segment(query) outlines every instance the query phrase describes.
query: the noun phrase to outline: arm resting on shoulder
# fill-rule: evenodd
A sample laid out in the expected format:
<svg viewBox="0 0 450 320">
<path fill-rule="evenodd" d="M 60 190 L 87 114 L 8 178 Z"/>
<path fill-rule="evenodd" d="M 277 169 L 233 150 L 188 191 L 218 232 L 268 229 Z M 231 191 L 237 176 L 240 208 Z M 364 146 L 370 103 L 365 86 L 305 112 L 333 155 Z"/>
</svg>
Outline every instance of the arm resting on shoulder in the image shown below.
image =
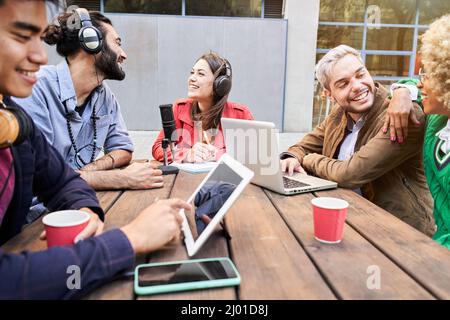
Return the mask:
<svg viewBox="0 0 450 320">
<path fill-rule="evenodd" d="M 376 179 L 390 171 L 422 150 L 422 146 L 424 130 L 424 125 L 411 128 L 409 136 L 406 144 L 395 144 L 390 141 L 388 136 L 381 131 L 366 144 L 361 147 L 359 151 L 355 152 L 351 158 L 345 161 L 336 160 L 319 154 L 310 154 L 303 158 L 303 167 L 307 170 L 320 177 L 337 182 L 341 187 L 353 189 L 359 187 Z"/>
</svg>

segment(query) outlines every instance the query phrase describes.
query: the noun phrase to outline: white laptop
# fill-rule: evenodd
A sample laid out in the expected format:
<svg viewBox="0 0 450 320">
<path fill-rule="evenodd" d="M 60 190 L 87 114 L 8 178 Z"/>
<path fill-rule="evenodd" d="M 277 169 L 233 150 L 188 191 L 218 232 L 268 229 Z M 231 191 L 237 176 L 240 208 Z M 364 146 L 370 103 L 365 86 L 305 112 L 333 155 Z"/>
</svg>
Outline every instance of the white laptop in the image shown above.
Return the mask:
<svg viewBox="0 0 450 320">
<path fill-rule="evenodd" d="M 306 174 L 296 173 L 290 176 L 282 172 L 278 147 L 279 135 L 274 123 L 258 121 L 222 118 L 222 130 L 224 134 L 227 153 L 243 164 L 254 172 L 253 183 L 282 194 L 288 195 L 327 189 L 336 188 L 338 183 L 311 176 Z"/>
<path fill-rule="evenodd" d="M 187 250 L 189 256 L 196 254 L 222 220 L 228 210 L 244 189 L 250 182 L 253 176 L 253 172 L 225 153 L 218 161 L 216 166 L 209 173 L 187 201 L 195 207 L 195 212 L 188 213 L 182 210 L 180 212 L 183 218 L 182 229 Z"/>
</svg>

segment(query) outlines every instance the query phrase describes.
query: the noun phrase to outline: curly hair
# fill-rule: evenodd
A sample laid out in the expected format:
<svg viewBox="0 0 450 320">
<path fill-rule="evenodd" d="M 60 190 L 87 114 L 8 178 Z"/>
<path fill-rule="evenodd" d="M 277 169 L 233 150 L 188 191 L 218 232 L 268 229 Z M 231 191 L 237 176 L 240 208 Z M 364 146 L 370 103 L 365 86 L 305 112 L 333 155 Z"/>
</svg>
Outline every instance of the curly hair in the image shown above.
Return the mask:
<svg viewBox="0 0 450 320">
<path fill-rule="evenodd" d="M 436 20 L 431 24 L 429 29 L 421 36 L 422 46 L 420 52 L 420 57 L 426 71 L 433 83 L 433 91 L 435 92 L 438 101 L 442 102 L 445 108 L 450 109 L 450 27 L 450 14 L 447 14 Z"/>
</svg>

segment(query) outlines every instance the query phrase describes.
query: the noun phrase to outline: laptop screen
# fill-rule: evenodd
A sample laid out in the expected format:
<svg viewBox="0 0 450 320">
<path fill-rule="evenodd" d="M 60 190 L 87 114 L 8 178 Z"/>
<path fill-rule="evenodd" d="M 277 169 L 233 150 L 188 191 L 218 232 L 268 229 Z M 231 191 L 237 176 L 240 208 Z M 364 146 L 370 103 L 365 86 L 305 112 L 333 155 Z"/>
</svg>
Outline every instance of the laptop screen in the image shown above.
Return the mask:
<svg viewBox="0 0 450 320">
<path fill-rule="evenodd" d="M 280 168 L 278 146 L 278 141 L 279 137 L 278 132 L 273 123 L 267 122 L 222 118 L 222 126 L 225 138 L 227 153 L 246 166 L 250 169 L 255 172 L 255 177 L 264 176 L 271 176 L 279 174 Z"/>
</svg>

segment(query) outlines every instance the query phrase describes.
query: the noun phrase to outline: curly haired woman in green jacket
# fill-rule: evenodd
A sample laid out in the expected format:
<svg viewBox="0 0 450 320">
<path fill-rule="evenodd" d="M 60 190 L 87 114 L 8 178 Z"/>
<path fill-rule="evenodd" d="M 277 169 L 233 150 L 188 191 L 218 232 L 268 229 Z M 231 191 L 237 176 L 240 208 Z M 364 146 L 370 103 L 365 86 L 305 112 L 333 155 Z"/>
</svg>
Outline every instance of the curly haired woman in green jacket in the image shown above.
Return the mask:
<svg viewBox="0 0 450 320">
<path fill-rule="evenodd" d="M 431 24 L 429 28 L 422 37 L 422 46 L 420 54 L 423 67 L 419 73 L 420 79 L 418 87 L 422 92 L 422 101 L 424 112 L 428 114 L 424 145 L 424 165 L 429 187 L 434 200 L 434 214 L 437 230 L 433 238 L 439 243 L 450 249 L 450 35 L 450 15 L 445 15 Z"/>
</svg>

